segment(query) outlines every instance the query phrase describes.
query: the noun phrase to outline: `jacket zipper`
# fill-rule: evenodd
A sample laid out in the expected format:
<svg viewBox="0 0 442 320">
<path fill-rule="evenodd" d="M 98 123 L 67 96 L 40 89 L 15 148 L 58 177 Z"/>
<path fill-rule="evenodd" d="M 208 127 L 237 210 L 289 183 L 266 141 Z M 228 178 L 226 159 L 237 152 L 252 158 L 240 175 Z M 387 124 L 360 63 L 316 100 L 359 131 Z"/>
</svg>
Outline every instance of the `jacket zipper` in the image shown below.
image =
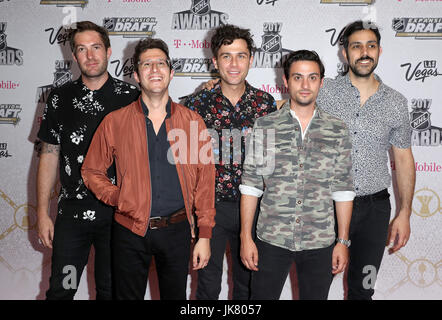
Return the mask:
<svg viewBox="0 0 442 320">
<path fill-rule="evenodd" d="M 188 200 L 188 191 L 186 177 L 183 170 L 183 164 L 180 164 L 180 168 L 181 172 L 184 182 L 184 187 L 185 191 L 183 191 L 183 193 L 185 192 L 186 193 L 186 197 L 183 197 L 185 202 L 185 207 L 187 202 L 187 207 L 189 208 L 191 216 L 192 214 L 192 209 L 189 205 L 189 201 L 185 201 Z M 191 233 L 194 234 L 194 223 L 192 217 L 188 217 L 190 218 L 191 228 Z M 173 130 L 172 121 L 171 117 L 170 120 L 170 130 Z M 177 165 L 176 160 L 174 155 L 175 165 L 175 166 Z M 170 146 L 170 141 L 169 144 Z"/>
<path fill-rule="evenodd" d="M 147 117 L 148 116 L 144 115 L 145 117 L 144 121 L 145 119 L 146 137 L 146 146 L 147 160 L 149 176 L 149 179 L 150 195 L 151 193 L 149 207 L 148 218 L 146 228 L 144 234 L 144 236 L 146 236 L 148 229 L 149 225 L 149 221 L 151 213 L 152 203 L 152 187 L 151 176 L 149 159 L 148 142 L 148 138 L 147 125 L 148 125 L 147 121 Z"/>
</svg>

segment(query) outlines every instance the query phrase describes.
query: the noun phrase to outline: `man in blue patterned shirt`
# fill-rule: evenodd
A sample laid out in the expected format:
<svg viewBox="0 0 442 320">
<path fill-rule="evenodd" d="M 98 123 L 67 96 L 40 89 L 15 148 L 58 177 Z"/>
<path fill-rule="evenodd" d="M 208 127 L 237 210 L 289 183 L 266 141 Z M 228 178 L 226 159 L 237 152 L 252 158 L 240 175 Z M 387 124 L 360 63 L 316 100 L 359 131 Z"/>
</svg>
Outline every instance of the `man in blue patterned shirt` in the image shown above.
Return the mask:
<svg viewBox="0 0 442 320">
<path fill-rule="evenodd" d="M 225 25 L 216 29 L 211 41 L 211 46 L 214 57 L 213 62 L 218 70 L 221 78 L 212 90 L 205 89 L 187 97 L 184 104 L 191 109 L 197 111 L 203 118 L 208 129 L 212 131 L 216 166 L 216 213 L 215 220 L 216 224 L 213 230 L 211 242 L 212 255 L 206 268 L 198 271 L 198 285 L 196 295 L 197 299 L 214 300 L 218 299 L 221 288 L 221 282 L 223 270 L 223 259 L 227 242 L 229 240 L 232 257 L 233 267 L 233 300 L 249 299 L 249 292 L 250 272 L 241 264 L 239 253 L 240 214 L 239 209 L 240 193 L 238 189 L 241 179 L 245 145 L 244 138 L 253 125 L 256 119 L 276 110 L 276 104 L 274 98 L 269 94 L 253 87 L 245 80 L 253 59 L 254 44 L 249 30 L 230 25 Z"/>
<path fill-rule="evenodd" d="M 354 183 L 356 195 L 350 229 L 351 244 L 348 277 L 348 299 L 370 299 L 374 293 L 374 284 L 382 259 L 387 238 L 392 253 L 405 246 L 410 236 L 410 223 L 411 207 L 415 183 L 415 173 L 414 160 L 411 148 L 411 130 L 407 102 L 406 98 L 400 93 L 384 84 L 374 72 L 382 50 L 380 46 L 381 36 L 377 27 L 370 22 L 356 21 L 347 26 L 342 36 L 343 54 L 349 66 L 348 73 L 335 79 L 326 79 L 318 99 L 318 104 L 325 110 L 346 122 L 351 135 L 353 147 L 352 152 Z M 390 236 L 388 232 L 391 210 L 388 189 L 392 181 L 388 170 L 388 152 L 391 148 L 395 160 L 397 185 L 399 196 L 399 213 L 390 224 Z M 366 281 L 368 276 L 372 281 Z"/>
</svg>

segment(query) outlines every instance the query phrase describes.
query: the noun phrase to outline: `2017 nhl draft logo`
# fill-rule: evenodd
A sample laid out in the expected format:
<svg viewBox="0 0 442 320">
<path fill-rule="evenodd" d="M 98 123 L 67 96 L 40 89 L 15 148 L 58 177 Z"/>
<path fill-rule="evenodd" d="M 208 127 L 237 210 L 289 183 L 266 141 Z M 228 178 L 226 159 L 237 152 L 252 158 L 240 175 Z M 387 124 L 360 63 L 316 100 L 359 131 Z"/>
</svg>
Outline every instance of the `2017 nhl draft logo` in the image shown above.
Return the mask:
<svg viewBox="0 0 442 320">
<path fill-rule="evenodd" d="M 293 50 L 284 49 L 282 46 L 282 38 L 280 34 L 282 27 L 282 23 L 278 22 L 268 23 L 267 22 L 263 24 L 263 29 L 262 42 L 261 47 L 256 49 L 253 60 L 252 67 L 257 68 L 281 68 L 285 56 L 289 53 Z"/>
<path fill-rule="evenodd" d="M 183 11 L 174 13 L 172 21 L 172 30 L 208 30 L 216 28 L 223 25 L 227 24 L 229 16 L 223 12 L 215 11 L 211 9 L 210 0 L 191 0 L 191 6 L 190 10 Z"/>
<path fill-rule="evenodd" d="M 38 103 L 46 103 L 48 97 L 51 89 L 55 87 L 60 87 L 67 83 L 72 81 L 72 74 L 71 70 L 72 62 L 71 60 L 55 60 L 55 66 L 54 79 L 52 84 L 43 86 L 37 88 L 36 101 Z"/>
<path fill-rule="evenodd" d="M 7 23 L 5 22 L 0 22 L 0 65 L 14 65 L 14 64 L 19 66 L 23 64 L 23 51 L 19 49 L 11 48 L 13 47 L 8 47 L 7 42 L 7 36 L 5 32 L 6 31 Z"/>
<path fill-rule="evenodd" d="M 22 110 L 20 104 L 0 104 L 0 124 L 12 124 L 15 126 L 21 120 L 18 115 Z"/>
<path fill-rule="evenodd" d="M 88 0 L 41 0 L 40 3 L 42 5 L 56 5 L 57 7 L 66 6 L 84 7 L 88 4 Z"/>
<path fill-rule="evenodd" d="M 155 34 L 154 28 L 157 24 L 157 21 L 155 17 L 112 17 L 108 18 L 103 18 L 103 27 L 108 30 L 109 35 L 120 35 L 126 38 L 141 38 L 150 37 Z"/>
<path fill-rule="evenodd" d="M 412 135 L 412 146 L 441 146 L 442 128 L 432 126 L 430 118 L 431 114 L 429 110 L 432 104 L 432 99 L 412 99 L 411 102 L 412 112 L 410 112 L 410 124 L 413 130 Z"/>
<path fill-rule="evenodd" d="M 396 33 L 396 37 L 413 37 L 416 39 L 442 39 L 442 18 L 410 18 L 394 18 L 392 21 L 392 28 Z"/>
<path fill-rule="evenodd" d="M 369 5 L 373 4 L 375 0 L 321 0 L 320 4 L 338 4 L 341 6 L 354 6 Z"/>
<path fill-rule="evenodd" d="M 211 59 L 207 58 L 176 58 L 172 60 L 172 67 L 174 70 L 174 77 L 190 77 L 194 79 L 217 78 L 219 75 Z"/>
</svg>

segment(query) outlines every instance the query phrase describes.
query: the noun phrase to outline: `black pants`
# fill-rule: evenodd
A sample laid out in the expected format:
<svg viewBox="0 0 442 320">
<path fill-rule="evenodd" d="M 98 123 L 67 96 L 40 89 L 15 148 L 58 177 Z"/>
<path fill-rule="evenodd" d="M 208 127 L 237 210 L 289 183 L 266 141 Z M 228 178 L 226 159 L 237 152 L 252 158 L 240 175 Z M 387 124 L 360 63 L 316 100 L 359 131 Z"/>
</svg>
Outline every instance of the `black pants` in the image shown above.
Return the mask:
<svg viewBox="0 0 442 320">
<path fill-rule="evenodd" d="M 374 292 L 374 286 L 376 278 L 383 256 L 387 240 L 391 208 L 388 191 L 384 190 L 372 196 L 356 197 L 354 200 L 352 217 L 350 227 L 350 237 L 351 241 L 350 252 L 350 260 L 348 272 L 348 294 L 347 298 L 350 300 L 370 300 Z"/>
<path fill-rule="evenodd" d="M 190 255 L 191 233 L 188 221 L 184 221 L 159 229 L 149 229 L 144 237 L 139 236 L 117 223 L 113 223 L 112 242 L 113 280 L 116 300 L 143 300 L 146 292 L 149 268 L 153 255 L 155 258 L 156 268 L 158 275 L 160 294 L 160 300 L 186 300 L 187 277 Z"/>
<path fill-rule="evenodd" d="M 257 247 L 259 260 L 258 263 L 258 271 L 252 273 L 251 292 L 251 300 L 278 300 L 280 296 L 291 266 L 294 261 L 296 266 L 299 288 L 299 296 L 300 300 L 326 300 L 332 280 L 332 255 L 334 244 L 326 248 L 307 250 L 295 252 L 272 245 L 257 238 L 255 242 Z"/>
<path fill-rule="evenodd" d="M 216 224 L 212 231 L 211 246 L 211 257 L 208 264 L 205 268 L 198 271 L 198 283 L 196 297 L 199 300 L 217 300 L 220 294 L 223 271 L 223 263 L 227 242 L 229 242 L 231 251 L 233 275 L 233 300 L 248 300 L 250 296 L 250 281 L 251 273 L 242 263 L 240 257 L 240 211 L 239 202 L 235 202 L 221 201 L 216 204 L 216 213 L 215 220 Z"/>
<path fill-rule="evenodd" d="M 57 215 L 54 227 L 54 233 L 50 282 L 50 286 L 46 294 L 47 300 L 72 300 L 77 290 L 83 270 L 87 263 L 92 244 L 95 250 L 95 261 L 94 268 L 95 274 L 96 296 L 96 300 L 109 300 L 112 298 L 111 283 L 111 253 L 110 244 L 111 230 L 113 215 L 113 209 L 101 204 L 90 205 L 84 204 L 75 205 L 66 201 L 65 203 L 60 202 L 59 209 L 63 213 Z M 83 213 L 88 210 L 95 211 L 94 220 L 83 219 Z"/>
</svg>

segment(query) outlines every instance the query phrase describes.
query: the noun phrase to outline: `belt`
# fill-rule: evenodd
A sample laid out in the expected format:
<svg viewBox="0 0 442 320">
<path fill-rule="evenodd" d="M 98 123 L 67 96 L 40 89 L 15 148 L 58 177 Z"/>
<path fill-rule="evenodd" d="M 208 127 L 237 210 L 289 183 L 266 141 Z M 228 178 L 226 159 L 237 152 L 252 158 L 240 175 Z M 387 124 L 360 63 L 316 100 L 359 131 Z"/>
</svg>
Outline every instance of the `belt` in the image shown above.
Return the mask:
<svg viewBox="0 0 442 320">
<path fill-rule="evenodd" d="M 384 189 L 376 193 L 369 195 L 360 196 L 356 196 L 354 199 L 354 201 L 376 201 L 385 200 L 389 199 L 390 195 L 387 189 Z"/>
<path fill-rule="evenodd" d="M 169 225 L 178 223 L 184 221 L 187 217 L 185 208 L 183 208 L 176 211 L 170 215 L 169 216 L 165 216 L 151 217 L 149 221 L 148 229 L 160 229 L 169 226 Z"/>
</svg>

